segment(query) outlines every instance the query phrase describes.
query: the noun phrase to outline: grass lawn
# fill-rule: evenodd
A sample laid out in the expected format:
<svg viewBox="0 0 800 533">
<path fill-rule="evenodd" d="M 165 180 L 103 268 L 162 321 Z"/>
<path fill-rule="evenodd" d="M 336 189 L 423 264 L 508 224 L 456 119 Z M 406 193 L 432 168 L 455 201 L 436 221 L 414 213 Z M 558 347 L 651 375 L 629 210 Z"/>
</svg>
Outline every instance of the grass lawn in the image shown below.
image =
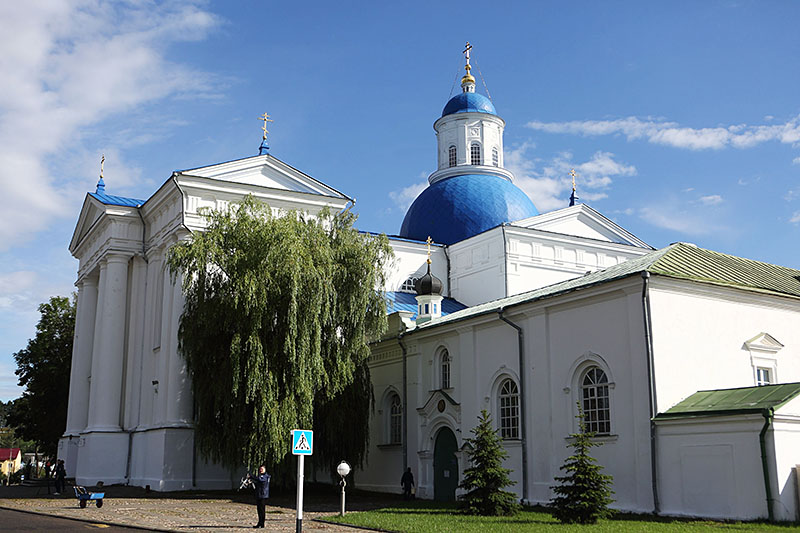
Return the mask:
<svg viewBox="0 0 800 533">
<path fill-rule="evenodd" d="M 455 506 L 430 501 L 400 502 L 394 506 L 372 511 L 348 513 L 345 517 L 334 516 L 328 519 L 335 522 L 396 532 L 423 533 L 471 533 L 502 532 L 515 533 L 538 532 L 568 532 L 589 531 L 593 533 L 608 532 L 652 532 L 657 533 L 706 531 L 745 531 L 788 532 L 798 525 L 772 525 L 763 523 L 721 522 L 673 519 L 636 515 L 620 514 L 615 519 L 604 520 L 594 526 L 562 525 L 542 508 L 528 508 L 513 517 L 477 517 L 458 514 Z"/>
</svg>

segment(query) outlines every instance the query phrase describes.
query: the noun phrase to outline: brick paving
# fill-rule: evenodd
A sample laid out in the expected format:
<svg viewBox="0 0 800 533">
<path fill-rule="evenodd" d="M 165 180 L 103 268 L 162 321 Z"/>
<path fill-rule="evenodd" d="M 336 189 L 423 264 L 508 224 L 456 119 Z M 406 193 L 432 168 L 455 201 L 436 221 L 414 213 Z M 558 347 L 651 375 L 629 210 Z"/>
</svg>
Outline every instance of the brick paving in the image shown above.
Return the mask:
<svg viewBox="0 0 800 533">
<path fill-rule="evenodd" d="M 226 492 L 146 493 L 140 488 L 111 486 L 103 489 L 106 494 L 103 507 L 98 509 L 93 503 L 81 510 L 70 486 L 68 494 L 48 495 L 44 487 L 12 487 L 0 487 L 0 507 L 49 515 L 117 525 L 139 527 L 162 531 L 189 532 L 206 532 L 241 531 L 251 528 L 257 521 L 256 508 L 249 494 Z M 360 529 L 317 522 L 312 519 L 328 517 L 337 513 L 339 503 L 337 490 L 325 487 L 306 491 L 304 509 L 303 531 L 310 533 L 352 533 Z M 270 499 L 264 531 L 295 532 L 296 518 L 293 498 L 279 497 Z M 367 493 L 348 494 L 348 510 L 361 510 L 381 507 L 396 501 L 397 497 Z"/>
</svg>

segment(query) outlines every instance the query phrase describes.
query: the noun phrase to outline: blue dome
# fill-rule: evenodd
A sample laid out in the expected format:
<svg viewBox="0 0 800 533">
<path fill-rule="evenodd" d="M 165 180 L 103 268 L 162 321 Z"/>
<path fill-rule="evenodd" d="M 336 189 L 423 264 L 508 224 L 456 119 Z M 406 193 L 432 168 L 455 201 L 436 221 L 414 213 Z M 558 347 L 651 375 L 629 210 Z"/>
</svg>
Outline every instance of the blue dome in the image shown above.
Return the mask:
<svg viewBox="0 0 800 533">
<path fill-rule="evenodd" d="M 479 112 L 497 115 L 495 108 L 491 101 L 486 97 L 480 94 L 471 92 L 463 92 L 451 98 L 443 109 L 442 116 L 458 113 L 471 112 Z"/>
<path fill-rule="evenodd" d="M 504 223 L 535 216 L 538 212 L 533 203 L 525 193 L 506 179 L 491 175 L 466 174 L 443 179 L 431 185 L 418 196 L 407 211 L 400 232 L 401 237 L 423 241 L 429 236 L 437 243 L 452 244 L 463 240 Z"/>
</svg>

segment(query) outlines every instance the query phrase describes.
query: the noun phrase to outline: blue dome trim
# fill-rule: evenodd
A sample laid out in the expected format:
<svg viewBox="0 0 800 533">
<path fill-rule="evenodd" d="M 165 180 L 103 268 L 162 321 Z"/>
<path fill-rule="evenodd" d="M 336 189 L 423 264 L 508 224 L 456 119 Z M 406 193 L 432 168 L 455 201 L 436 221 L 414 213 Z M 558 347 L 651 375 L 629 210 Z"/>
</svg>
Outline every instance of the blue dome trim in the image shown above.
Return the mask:
<svg viewBox="0 0 800 533">
<path fill-rule="evenodd" d="M 477 93 L 464 92 L 456 95 L 448 101 L 442 112 L 442 116 L 458 113 L 473 112 L 478 112 L 497 115 L 494 105 L 487 97 Z"/>
<path fill-rule="evenodd" d="M 492 175 L 466 174 L 443 179 L 431 185 L 418 196 L 407 211 L 400 232 L 400 237 L 423 241 L 430 235 L 435 242 L 449 245 L 463 240 L 504 223 L 531 217 L 539 214 L 531 199 L 520 189 L 506 179 Z"/>
</svg>

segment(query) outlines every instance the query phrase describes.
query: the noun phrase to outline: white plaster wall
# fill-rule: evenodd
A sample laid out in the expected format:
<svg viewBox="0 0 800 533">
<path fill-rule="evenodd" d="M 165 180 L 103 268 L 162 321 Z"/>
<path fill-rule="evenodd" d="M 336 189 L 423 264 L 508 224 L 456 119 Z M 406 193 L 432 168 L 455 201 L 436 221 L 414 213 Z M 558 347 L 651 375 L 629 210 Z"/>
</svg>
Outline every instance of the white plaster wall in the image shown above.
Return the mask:
<svg viewBox="0 0 800 533">
<path fill-rule="evenodd" d="M 776 411 L 771 434 L 774 445 L 774 493 L 775 502 L 773 508 L 776 518 L 780 520 L 793 521 L 800 521 L 800 497 L 798 493 L 797 472 L 796 467 L 800 462 L 800 397 L 797 397 Z"/>
<path fill-rule="evenodd" d="M 427 246 L 423 243 L 410 242 L 403 240 L 390 238 L 389 241 L 395 255 L 395 260 L 387 274 L 387 283 L 383 290 L 392 291 L 399 291 L 404 281 L 411 277 L 421 277 L 427 270 Z M 448 294 L 448 278 L 447 257 L 442 246 L 431 246 L 431 273 L 443 282 L 443 296 Z"/>
<path fill-rule="evenodd" d="M 777 381 L 783 383 L 800 381 L 800 330 L 797 326 L 800 316 L 800 303 L 789 299 L 688 282 L 672 281 L 653 275 L 650 290 L 658 409 L 662 412 L 699 390 L 755 386 L 750 353 L 743 343 L 761 332 L 769 333 L 785 346 L 777 352 Z"/>
<path fill-rule="evenodd" d="M 710 417 L 698 419 L 685 419 L 658 423 L 658 469 L 661 510 L 664 514 L 698 516 L 733 519 L 767 518 L 767 511 L 759 439 L 759 433 L 765 420 L 759 415 L 740 416 L 736 417 Z"/>
</svg>

